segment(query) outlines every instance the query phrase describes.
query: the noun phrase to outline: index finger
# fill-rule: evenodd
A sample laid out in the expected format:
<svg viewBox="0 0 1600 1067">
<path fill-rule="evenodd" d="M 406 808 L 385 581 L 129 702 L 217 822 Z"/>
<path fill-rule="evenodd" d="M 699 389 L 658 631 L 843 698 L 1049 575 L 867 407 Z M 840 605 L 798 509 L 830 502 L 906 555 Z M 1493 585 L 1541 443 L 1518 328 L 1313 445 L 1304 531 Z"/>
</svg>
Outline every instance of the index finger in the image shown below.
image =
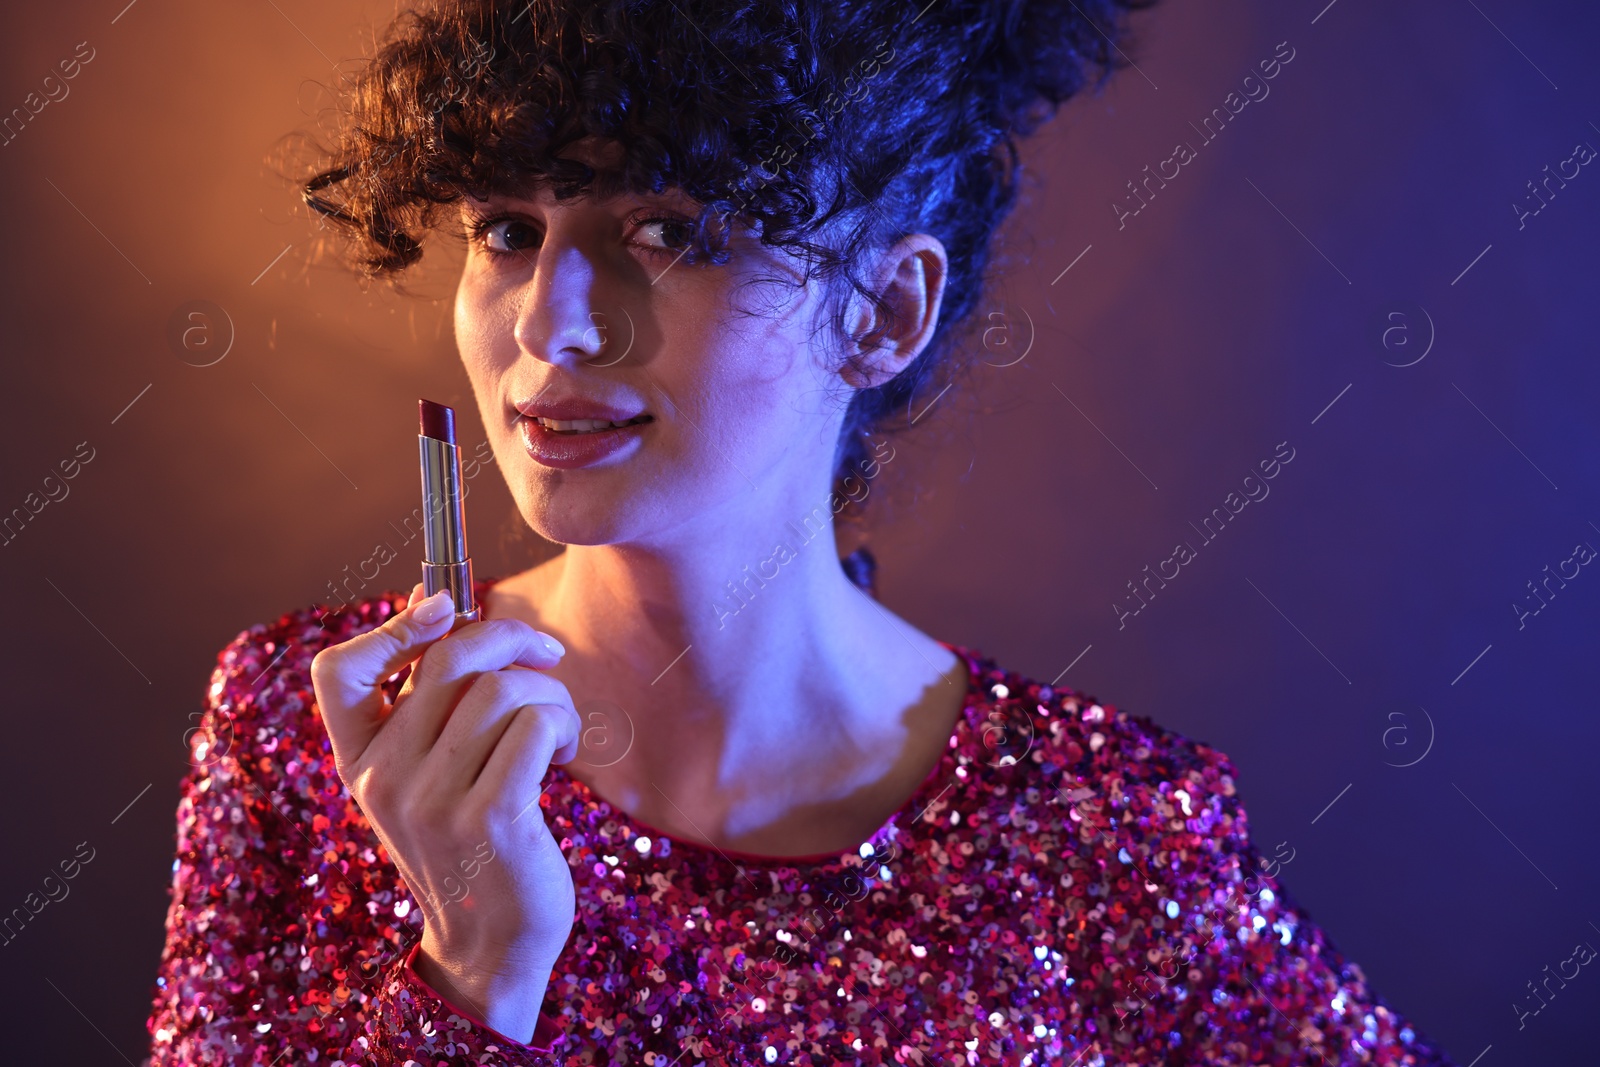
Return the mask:
<svg viewBox="0 0 1600 1067">
<path fill-rule="evenodd" d="M 427 647 L 450 631 L 455 609 L 448 593 L 443 592 L 409 605 L 382 625 L 318 652 L 311 662 L 311 676 L 317 704 L 334 751 L 337 767 L 344 768 L 359 760 L 383 723 L 387 704 L 381 686 L 389 677 L 424 653 Z"/>
<path fill-rule="evenodd" d="M 557 665 L 565 651 L 559 643 L 520 620 L 505 618 L 468 623 L 450 634 L 449 640 L 436 642 L 422 654 L 406 683 L 409 688 L 442 690 L 453 695 L 450 700 L 418 699 L 415 690 L 409 699 L 398 702 L 387 723 L 414 758 L 426 754 L 437 740 L 455 706 L 455 695 L 467 682 L 481 674 L 511 667 L 542 669 Z"/>
</svg>

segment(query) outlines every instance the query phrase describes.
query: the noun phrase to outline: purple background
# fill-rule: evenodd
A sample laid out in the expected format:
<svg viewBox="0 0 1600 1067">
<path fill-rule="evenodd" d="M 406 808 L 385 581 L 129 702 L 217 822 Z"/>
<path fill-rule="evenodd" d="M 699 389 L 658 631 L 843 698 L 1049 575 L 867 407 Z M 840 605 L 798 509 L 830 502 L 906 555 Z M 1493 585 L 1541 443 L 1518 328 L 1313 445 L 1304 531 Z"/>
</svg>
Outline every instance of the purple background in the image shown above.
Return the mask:
<svg viewBox="0 0 1600 1067">
<path fill-rule="evenodd" d="M 1028 146 L 1026 198 L 1008 225 L 978 366 L 902 439 L 872 498 L 884 600 L 934 636 L 974 646 L 1021 671 L 1079 689 L 1230 753 L 1262 850 L 1294 850 L 1280 877 L 1388 1000 L 1465 1065 L 1574 1062 L 1591 1047 L 1600 976 L 1584 972 L 1519 1031 L 1513 1003 L 1584 940 L 1600 947 L 1600 871 L 1592 820 L 1600 578 L 1587 566 L 1520 628 L 1512 605 L 1582 542 L 1600 547 L 1595 342 L 1600 173 L 1588 165 L 1520 228 L 1512 204 L 1581 142 L 1600 147 L 1599 14 L 1581 3 L 1172 0 L 1146 18 L 1137 60 L 1101 97 L 1076 100 Z M 1 954 L 13 1015 L 6 1053 L 20 1062 L 137 1062 L 161 938 L 183 747 L 217 650 L 242 628 L 313 600 L 416 505 L 411 413 L 419 393 L 472 409 L 449 329 L 456 253 L 437 244 L 408 298 L 363 288 L 331 263 L 307 264 L 313 229 L 265 158 L 280 135 L 311 126 L 339 62 L 359 55 L 391 6 L 286 0 L 246 7 L 119 1 L 19 9 L 0 43 L 0 111 L 17 105 L 85 39 L 95 56 L 1 153 L 5 446 L 0 464 L 0 513 L 19 505 L 84 440 L 95 450 L 69 489 L 0 550 L 7 600 L 0 912 L 16 906 L 84 840 L 96 858 Z M 493 471 L 472 484 L 479 573 L 505 574 L 547 551 L 520 527 Z M 167 340 L 169 319 L 194 299 L 224 308 L 236 335 L 225 359 L 204 369 L 184 364 Z M 1282 441 L 1295 457 L 1211 544 L 1191 529 Z M 1285 40 L 1296 56 L 1210 144 L 1191 129 Z M 1198 155 L 1119 230 L 1111 204 L 1183 139 Z M 1113 603 L 1185 538 L 1199 554 L 1120 629 Z M 414 561 L 402 555 L 376 584 L 408 589 Z"/>
</svg>

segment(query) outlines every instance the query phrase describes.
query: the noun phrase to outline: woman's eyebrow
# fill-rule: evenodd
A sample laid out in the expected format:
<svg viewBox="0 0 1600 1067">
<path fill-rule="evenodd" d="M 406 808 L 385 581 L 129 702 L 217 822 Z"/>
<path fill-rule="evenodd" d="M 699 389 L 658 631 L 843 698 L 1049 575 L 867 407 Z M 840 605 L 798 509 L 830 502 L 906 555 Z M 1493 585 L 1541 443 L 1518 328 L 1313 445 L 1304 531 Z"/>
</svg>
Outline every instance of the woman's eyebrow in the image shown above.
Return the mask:
<svg viewBox="0 0 1600 1067">
<path fill-rule="evenodd" d="M 531 187 L 523 190 L 509 189 L 492 189 L 481 199 L 472 194 L 464 192 L 460 198 L 460 204 L 463 209 L 483 209 L 491 206 L 510 202 L 531 204 L 537 202 L 538 187 Z"/>
<path fill-rule="evenodd" d="M 692 214 L 699 210 L 700 204 L 683 191 L 675 189 L 641 193 L 623 192 L 601 203 L 586 195 L 564 201 L 552 199 L 547 201 L 540 198 L 538 194 L 542 186 L 522 191 L 494 190 L 483 200 L 466 195 L 461 196 L 459 207 L 463 214 L 485 211 L 508 205 L 519 205 L 560 208 L 587 205 L 623 214 L 637 207 L 655 207 L 676 209 Z"/>
</svg>

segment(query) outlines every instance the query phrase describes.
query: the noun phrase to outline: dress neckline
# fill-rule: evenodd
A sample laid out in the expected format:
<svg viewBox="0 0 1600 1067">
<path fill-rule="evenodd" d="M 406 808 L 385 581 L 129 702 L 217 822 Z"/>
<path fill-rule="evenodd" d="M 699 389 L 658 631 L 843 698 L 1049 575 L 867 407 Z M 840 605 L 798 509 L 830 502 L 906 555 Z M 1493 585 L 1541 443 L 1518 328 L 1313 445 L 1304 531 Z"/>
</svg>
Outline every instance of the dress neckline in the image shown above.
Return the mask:
<svg viewBox="0 0 1600 1067">
<path fill-rule="evenodd" d="M 889 836 L 906 833 L 947 787 L 957 763 L 957 755 L 967 749 L 974 734 L 973 709 L 982 697 L 982 655 L 974 649 L 935 638 L 940 645 L 956 655 L 966 669 L 966 691 L 951 734 L 935 763 L 909 796 L 862 844 L 876 846 Z M 559 764 L 551 769 L 582 800 L 609 808 L 614 817 L 628 825 L 638 836 L 670 841 L 673 848 L 687 850 L 706 856 L 717 855 L 743 865 L 776 868 L 827 865 L 859 854 L 859 847 L 799 855 L 768 855 L 743 852 L 672 834 L 646 823 L 593 791 L 588 785 L 567 773 Z M 481 605 L 484 592 L 500 580 L 485 578 L 475 582 L 475 595 Z"/>
</svg>

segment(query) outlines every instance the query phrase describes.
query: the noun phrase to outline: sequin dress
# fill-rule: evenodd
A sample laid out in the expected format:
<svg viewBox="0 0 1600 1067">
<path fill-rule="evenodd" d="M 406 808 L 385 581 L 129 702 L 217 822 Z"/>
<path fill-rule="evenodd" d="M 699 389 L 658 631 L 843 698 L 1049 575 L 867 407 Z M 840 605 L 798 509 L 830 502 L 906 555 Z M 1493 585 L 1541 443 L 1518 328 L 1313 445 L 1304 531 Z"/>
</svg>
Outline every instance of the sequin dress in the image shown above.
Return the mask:
<svg viewBox="0 0 1600 1067">
<path fill-rule="evenodd" d="M 1224 755 L 1073 690 L 1040 685 L 963 646 L 948 645 L 968 666 L 967 703 L 942 758 L 907 803 L 855 852 L 782 860 L 725 853 L 645 827 L 554 766 L 539 804 L 576 883 L 576 922 L 552 975 L 532 1045 L 511 1040 L 432 992 L 410 967 L 423 928 L 420 909 L 337 775 L 308 672 L 315 652 L 379 624 L 406 603 L 402 592 L 351 604 L 336 616 L 305 608 L 239 634 L 219 655 L 181 791 L 166 938 L 154 987 L 149 1065 L 652 1065 L 821 1065 L 1449 1064 L 1448 1059 L 1384 1002 L 1275 881 L 1275 867 L 1250 844 L 1232 766 Z"/>
</svg>

